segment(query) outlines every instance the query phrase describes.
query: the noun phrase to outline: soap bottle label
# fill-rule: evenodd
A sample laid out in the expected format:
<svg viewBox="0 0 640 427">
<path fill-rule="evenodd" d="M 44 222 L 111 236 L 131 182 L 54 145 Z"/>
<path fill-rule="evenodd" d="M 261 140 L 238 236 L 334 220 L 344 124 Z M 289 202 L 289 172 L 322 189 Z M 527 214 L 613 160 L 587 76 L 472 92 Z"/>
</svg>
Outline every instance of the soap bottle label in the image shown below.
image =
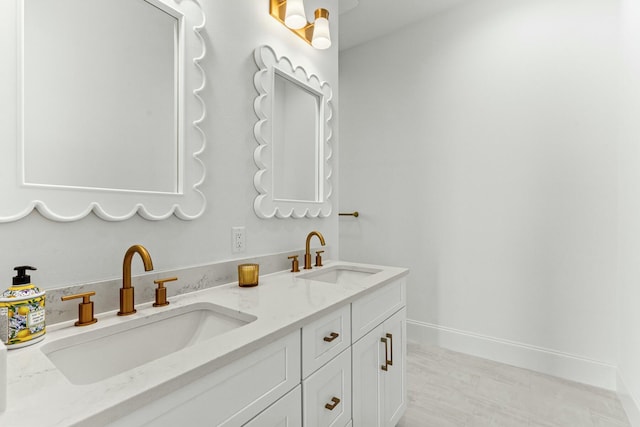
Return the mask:
<svg viewBox="0 0 640 427">
<path fill-rule="evenodd" d="M 9 329 L 8 320 L 8 308 L 6 307 L 0 307 L 0 341 L 5 344 L 8 340 L 8 327 Z"/>
<path fill-rule="evenodd" d="M 0 302 L 0 339 L 9 346 L 24 343 L 39 337 L 45 333 L 45 295 L 20 301 L 10 302 Z"/>
</svg>

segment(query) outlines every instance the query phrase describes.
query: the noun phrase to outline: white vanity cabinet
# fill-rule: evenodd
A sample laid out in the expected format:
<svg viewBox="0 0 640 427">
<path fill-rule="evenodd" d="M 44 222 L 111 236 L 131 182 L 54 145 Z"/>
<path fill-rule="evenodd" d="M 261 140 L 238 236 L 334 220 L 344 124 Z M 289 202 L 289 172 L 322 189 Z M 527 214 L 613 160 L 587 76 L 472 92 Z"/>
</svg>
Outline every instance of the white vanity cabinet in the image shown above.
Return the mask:
<svg viewBox="0 0 640 427">
<path fill-rule="evenodd" d="M 186 422 L 210 426 L 284 427 L 391 427 L 397 424 L 406 407 L 406 311 L 405 280 L 401 277 L 349 303 L 345 303 L 293 332 L 138 409 L 112 424 L 114 426 L 176 426 Z"/>
<path fill-rule="evenodd" d="M 352 310 L 353 332 L 355 342 L 352 347 L 353 391 L 353 427 L 391 427 L 396 425 L 406 408 L 406 317 L 404 280 L 398 280 L 353 303 Z"/>
</svg>

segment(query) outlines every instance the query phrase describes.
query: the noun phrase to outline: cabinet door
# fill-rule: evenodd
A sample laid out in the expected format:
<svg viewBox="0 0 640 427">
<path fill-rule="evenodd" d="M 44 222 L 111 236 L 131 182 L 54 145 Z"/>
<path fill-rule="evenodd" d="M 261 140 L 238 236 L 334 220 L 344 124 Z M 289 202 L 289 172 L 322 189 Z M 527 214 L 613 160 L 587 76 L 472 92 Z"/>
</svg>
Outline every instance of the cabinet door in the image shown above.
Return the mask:
<svg viewBox="0 0 640 427">
<path fill-rule="evenodd" d="M 406 409 L 406 309 L 403 308 L 374 329 L 353 345 L 352 351 L 353 357 L 352 363 L 353 377 L 353 427 L 392 427 L 397 424 Z"/>
<path fill-rule="evenodd" d="M 260 414 L 244 425 L 244 427 L 298 427 L 302 425 L 302 398 L 301 387 L 299 384 L 296 388 L 288 393 Z"/>
<path fill-rule="evenodd" d="M 382 326 L 383 330 L 383 337 L 387 340 L 388 350 L 388 360 L 391 362 L 386 371 L 380 371 L 382 382 L 383 398 L 381 404 L 382 406 L 383 426 L 391 427 L 396 425 L 402 416 L 406 409 L 407 404 L 406 395 L 406 308 L 403 308 L 384 322 Z"/>
<path fill-rule="evenodd" d="M 379 402 L 382 395 L 382 376 L 379 374 L 384 363 L 384 343 L 380 342 L 383 335 L 383 325 L 379 325 L 352 346 L 353 393 L 353 427 L 378 427 L 383 426 L 381 408 Z"/>
</svg>

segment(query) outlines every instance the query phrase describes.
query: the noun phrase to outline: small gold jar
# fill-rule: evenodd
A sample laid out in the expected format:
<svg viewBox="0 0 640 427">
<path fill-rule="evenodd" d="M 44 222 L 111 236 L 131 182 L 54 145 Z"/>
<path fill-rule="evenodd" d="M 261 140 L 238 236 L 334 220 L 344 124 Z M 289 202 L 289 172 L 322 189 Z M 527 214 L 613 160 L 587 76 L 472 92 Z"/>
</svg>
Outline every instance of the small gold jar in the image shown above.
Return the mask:
<svg viewBox="0 0 640 427">
<path fill-rule="evenodd" d="M 238 278 L 240 287 L 252 287 L 258 285 L 259 271 L 259 264 L 239 264 L 238 267 Z"/>
</svg>

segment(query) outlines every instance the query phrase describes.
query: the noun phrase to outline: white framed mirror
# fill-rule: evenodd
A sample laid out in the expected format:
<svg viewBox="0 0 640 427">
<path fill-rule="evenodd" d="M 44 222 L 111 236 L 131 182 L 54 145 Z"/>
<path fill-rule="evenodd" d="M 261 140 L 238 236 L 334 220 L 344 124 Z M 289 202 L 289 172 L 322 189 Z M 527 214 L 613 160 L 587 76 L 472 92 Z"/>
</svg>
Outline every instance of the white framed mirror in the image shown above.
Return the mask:
<svg viewBox="0 0 640 427">
<path fill-rule="evenodd" d="M 77 221 L 92 212 L 108 221 L 124 220 L 136 214 L 151 220 L 164 219 L 174 214 L 183 220 L 195 219 L 204 212 L 206 200 L 198 188 L 204 179 L 206 169 L 198 157 L 206 145 L 205 136 L 199 125 L 205 116 L 205 106 L 199 94 L 205 87 L 205 74 L 199 63 L 205 55 L 205 44 L 200 32 L 204 25 L 204 14 L 197 0 L 8 0 L 0 5 L 0 25 L 3 29 L 0 51 L 9 62 L 0 74 L 0 112 L 4 118 L 0 125 L 0 195 L 0 222 L 16 221 L 36 209 L 44 216 L 55 221 Z"/>
<path fill-rule="evenodd" d="M 301 67 L 294 67 L 288 58 L 277 56 L 270 46 L 259 46 L 253 54 L 259 69 L 254 76 L 254 85 L 259 93 L 254 102 L 254 110 L 259 119 L 254 127 L 254 135 L 259 145 L 254 152 L 254 159 L 259 169 L 254 178 L 254 184 L 259 194 L 254 201 L 254 210 L 260 218 L 280 218 L 325 217 L 331 215 L 332 207 L 330 199 L 332 188 L 330 179 L 332 172 L 330 162 L 332 152 L 330 143 L 332 135 L 331 123 L 332 111 L 331 103 L 332 91 L 328 83 L 320 81 L 316 75 L 310 74 Z"/>
</svg>

